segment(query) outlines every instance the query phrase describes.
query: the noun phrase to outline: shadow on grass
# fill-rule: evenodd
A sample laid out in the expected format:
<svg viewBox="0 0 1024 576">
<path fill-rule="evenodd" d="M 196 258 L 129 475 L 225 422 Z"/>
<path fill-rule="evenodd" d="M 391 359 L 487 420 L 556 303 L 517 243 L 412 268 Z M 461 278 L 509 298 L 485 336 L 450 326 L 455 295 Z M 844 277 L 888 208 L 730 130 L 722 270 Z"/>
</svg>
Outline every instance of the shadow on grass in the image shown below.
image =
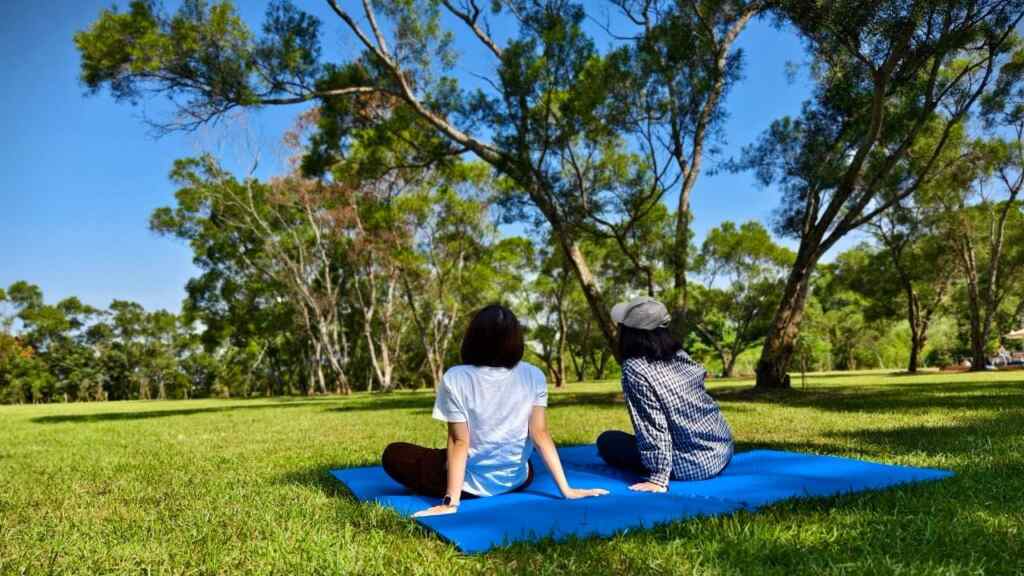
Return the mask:
<svg viewBox="0 0 1024 576">
<path fill-rule="evenodd" d="M 434 396 L 425 394 L 408 395 L 410 394 L 389 394 L 375 395 L 365 399 L 361 399 L 326 409 L 331 412 L 369 412 L 399 410 L 413 410 L 430 412 L 434 404 Z"/>
<path fill-rule="evenodd" d="M 1002 410 L 991 415 L 966 419 L 958 419 L 955 424 L 934 426 L 918 425 L 879 429 L 867 429 L 824 433 L 824 437 L 852 440 L 863 446 L 873 447 L 880 454 L 918 454 L 969 457 L 976 458 L 1008 451 L 1019 460 L 1023 455 L 1017 450 L 1008 450 L 1009 443 L 1020 441 L 1020 431 L 1024 425 L 1024 410 Z M 1024 472 L 1024 462 L 1018 462 L 1018 472 Z"/>
<path fill-rule="evenodd" d="M 908 374 L 904 371 L 897 370 L 889 371 L 884 370 L 863 372 L 854 370 L 846 372 L 836 372 L 818 373 L 810 372 L 805 375 L 808 382 L 825 382 L 833 380 L 838 380 L 854 378 L 884 378 Z M 790 374 L 793 385 L 798 385 L 802 377 L 801 373 L 797 372 L 791 372 Z M 923 371 L 915 374 L 919 376 L 933 374 L 937 374 L 937 372 L 931 372 Z M 751 377 L 746 380 L 752 381 L 755 377 Z"/>
<path fill-rule="evenodd" d="M 317 400 L 295 399 L 280 402 L 248 405 L 242 404 L 226 406 L 162 410 L 114 412 L 101 413 L 58 415 L 35 417 L 30 420 L 36 423 L 50 424 L 74 422 L 81 423 L 141 420 L 178 416 L 182 416 L 275 408 L 290 408 L 303 407 L 318 404 L 333 404 L 339 401 L 322 399 Z"/>
<path fill-rule="evenodd" d="M 549 406 L 553 407 L 568 406 L 584 406 L 623 407 L 624 410 L 625 402 L 622 392 L 600 392 L 584 393 L 565 393 L 549 396 Z"/>
<path fill-rule="evenodd" d="M 714 390 L 710 393 L 719 401 L 733 404 L 752 403 L 762 403 L 795 407 L 806 407 L 839 412 L 896 412 L 923 409 L 1024 409 L 1024 381 L 991 383 L 949 382 L 836 387 L 821 389 L 794 389 L 764 392 L 747 389 Z"/>
<path fill-rule="evenodd" d="M 342 497 L 356 502 L 354 494 L 346 486 L 331 475 L 329 470 L 342 467 L 340 466 L 318 466 L 289 471 L 278 479 L 280 483 L 300 486 L 316 490 L 331 498 Z"/>
</svg>

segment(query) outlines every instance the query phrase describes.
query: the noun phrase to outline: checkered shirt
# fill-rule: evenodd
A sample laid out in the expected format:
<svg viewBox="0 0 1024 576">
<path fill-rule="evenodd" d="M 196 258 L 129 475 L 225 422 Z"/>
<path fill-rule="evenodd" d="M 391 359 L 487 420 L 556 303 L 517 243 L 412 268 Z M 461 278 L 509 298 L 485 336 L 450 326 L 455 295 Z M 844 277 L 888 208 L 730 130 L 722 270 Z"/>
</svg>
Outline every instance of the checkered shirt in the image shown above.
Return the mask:
<svg viewBox="0 0 1024 576">
<path fill-rule="evenodd" d="M 689 480 L 706 479 L 719 473 L 728 463 L 733 453 L 732 434 L 717 404 L 706 392 L 704 384 L 707 373 L 704 367 L 690 358 L 683 350 L 676 357 L 667 361 L 652 361 L 642 358 L 630 358 L 623 363 L 622 382 L 624 395 L 636 434 L 638 447 L 643 464 L 650 472 L 649 481 L 666 486 L 669 479 Z"/>
</svg>

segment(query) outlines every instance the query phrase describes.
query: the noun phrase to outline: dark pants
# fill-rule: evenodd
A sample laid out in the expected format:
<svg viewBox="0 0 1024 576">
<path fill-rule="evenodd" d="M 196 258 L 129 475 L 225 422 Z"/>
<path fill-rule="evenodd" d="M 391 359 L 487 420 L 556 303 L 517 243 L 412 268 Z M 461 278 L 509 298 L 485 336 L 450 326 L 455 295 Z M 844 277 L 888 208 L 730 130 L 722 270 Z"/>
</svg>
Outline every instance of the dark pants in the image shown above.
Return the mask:
<svg viewBox="0 0 1024 576">
<path fill-rule="evenodd" d="M 635 436 L 622 431 L 606 431 L 599 435 L 596 442 L 599 454 L 606 463 L 613 467 L 632 471 L 645 476 L 649 474 L 641 459 Z"/>
<path fill-rule="evenodd" d="M 447 450 L 428 448 L 408 443 L 400 442 L 387 445 L 382 456 L 382 465 L 386 473 L 394 480 L 417 494 L 439 498 L 445 495 L 447 488 Z M 532 467 L 529 463 L 527 479 L 512 492 L 523 490 L 531 483 L 534 473 Z M 474 495 L 463 492 L 461 498 L 474 498 Z"/>
</svg>

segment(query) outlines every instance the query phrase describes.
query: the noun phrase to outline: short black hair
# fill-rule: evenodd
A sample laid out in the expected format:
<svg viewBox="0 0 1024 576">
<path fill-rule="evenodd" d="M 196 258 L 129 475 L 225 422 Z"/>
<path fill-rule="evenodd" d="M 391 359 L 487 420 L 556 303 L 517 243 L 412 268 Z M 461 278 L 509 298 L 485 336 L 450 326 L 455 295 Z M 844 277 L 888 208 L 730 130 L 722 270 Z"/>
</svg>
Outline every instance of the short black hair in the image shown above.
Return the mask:
<svg viewBox="0 0 1024 576">
<path fill-rule="evenodd" d="M 521 361 L 524 353 L 524 331 L 515 314 L 506 307 L 492 303 L 475 313 L 466 330 L 461 346 L 461 362 L 468 365 L 513 368 Z"/>
<path fill-rule="evenodd" d="M 661 360 L 670 360 L 682 349 L 682 345 L 671 333 L 668 328 L 661 327 L 650 330 L 636 329 L 620 324 L 618 326 L 619 338 L 619 351 L 622 362 L 631 358 L 643 358 L 654 361 Z"/>
</svg>

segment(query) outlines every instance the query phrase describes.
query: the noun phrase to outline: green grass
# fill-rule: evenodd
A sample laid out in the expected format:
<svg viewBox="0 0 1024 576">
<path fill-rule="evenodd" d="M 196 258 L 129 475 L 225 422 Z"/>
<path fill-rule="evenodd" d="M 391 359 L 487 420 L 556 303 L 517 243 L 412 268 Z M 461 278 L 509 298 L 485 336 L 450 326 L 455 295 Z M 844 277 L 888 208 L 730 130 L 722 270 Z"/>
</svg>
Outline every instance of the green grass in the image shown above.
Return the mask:
<svg viewBox="0 0 1024 576">
<path fill-rule="evenodd" d="M 467 558 L 423 528 L 384 509 L 356 502 L 326 474 L 329 468 L 374 464 L 387 442 L 404 440 L 440 446 L 444 428 L 430 419 L 431 392 L 333 398 L 118 403 L 0 407 L 0 573 L 239 573 L 406 574 L 493 573 L 744 574 L 839 573 L 1024 574 L 1024 371 L 1015 373 L 896 376 L 873 373 L 810 376 L 806 387 L 769 397 L 747 394 L 750 381 L 719 381 L 711 384 L 735 432 L 740 449 L 766 447 L 844 455 L 893 463 L 954 469 L 958 476 L 945 481 L 823 500 L 785 502 L 758 512 L 680 522 L 604 540 L 595 539 L 521 544 Z M 590 442 L 605 428 L 630 428 L 614 382 L 572 385 L 551 395 L 550 422 L 557 442 L 568 444 Z"/>
</svg>

